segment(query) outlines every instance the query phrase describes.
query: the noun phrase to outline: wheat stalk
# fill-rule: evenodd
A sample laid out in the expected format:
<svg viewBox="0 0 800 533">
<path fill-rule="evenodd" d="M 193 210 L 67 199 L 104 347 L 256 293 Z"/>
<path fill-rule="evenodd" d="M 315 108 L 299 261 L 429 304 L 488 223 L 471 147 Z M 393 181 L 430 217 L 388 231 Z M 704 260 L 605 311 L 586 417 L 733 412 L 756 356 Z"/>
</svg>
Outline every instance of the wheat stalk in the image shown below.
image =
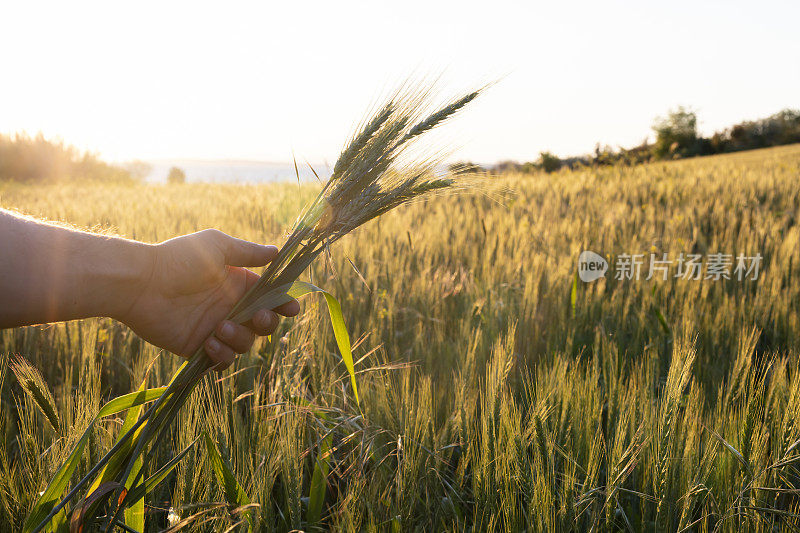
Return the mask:
<svg viewBox="0 0 800 533">
<path fill-rule="evenodd" d="M 61 426 L 57 411 L 56 405 L 49 388 L 46 383 L 40 372 L 24 358 L 18 355 L 10 358 L 9 367 L 23 389 L 33 400 L 40 410 L 45 416 L 55 432 L 60 435 L 61 430 Z"/>
</svg>

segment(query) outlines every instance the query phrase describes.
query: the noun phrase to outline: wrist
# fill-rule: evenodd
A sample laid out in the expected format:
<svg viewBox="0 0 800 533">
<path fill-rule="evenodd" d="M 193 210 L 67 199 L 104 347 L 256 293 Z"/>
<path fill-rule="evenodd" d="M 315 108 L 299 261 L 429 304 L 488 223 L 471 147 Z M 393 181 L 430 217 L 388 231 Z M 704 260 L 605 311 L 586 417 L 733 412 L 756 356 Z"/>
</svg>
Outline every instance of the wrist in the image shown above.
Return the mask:
<svg viewBox="0 0 800 533">
<path fill-rule="evenodd" d="M 104 285 L 108 288 L 104 291 L 102 315 L 127 323 L 129 316 L 137 301 L 147 290 L 154 275 L 157 249 L 155 245 L 148 244 L 122 239 L 114 239 L 112 252 L 114 256 L 104 273 L 105 279 Z"/>
</svg>

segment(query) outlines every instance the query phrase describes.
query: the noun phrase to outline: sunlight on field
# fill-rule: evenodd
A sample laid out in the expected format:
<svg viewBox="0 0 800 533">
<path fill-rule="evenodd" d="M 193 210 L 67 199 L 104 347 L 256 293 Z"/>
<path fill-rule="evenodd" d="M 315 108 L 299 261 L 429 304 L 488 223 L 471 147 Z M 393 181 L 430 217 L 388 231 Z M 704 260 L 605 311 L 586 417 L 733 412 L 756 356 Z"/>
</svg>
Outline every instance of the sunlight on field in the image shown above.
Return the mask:
<svg viewBox="0 0 800 533">
<path fill-rule="evenodd" d="M 484 190 L 414 204 L 369 224 L 334 247 L 331 261 L 316 264 L 312 279 L 339 298 L 354 342 L 362 410 L 357 408 L 323 308 L 311 297 L 299 319 L 283 321 L 281 333 L 260 341 L 217 381 L 205 382 L 181 413 L 169 446 L 158 450 L 160 465 L 208 429 L 218 440 L 252 503 L 259 528 L 361 530 L 557 530 L 685 528 L 694 523 L 735 531 L 730 515 L 743 513 L 755 532 L 781 528 L 800 507 L 790 488 L 799 486 L 795 446 L 800 437 L 800 368 L 800 257 L 800 145 L 743 153 L 629 167 L 605 167 L 536 175 L 506 175 L 492 178 Z M 2 354 L 21 353 L 41 371 L 54 396 L 61 427 L 55 431 L 3 365 L 0 462 L 0 530 L 16 530 L 36 497 L 104 401 L 141 385 L 162 386 L 182 361 L 145 343 L 117 322 L 102 319 L 1 331 Z M 312 185 L 27 185 L 0 182 L 0 207 L 154 243 L 211 226 L 245 239 L 279 244 L 299 210 L 317 191 Z M 764 256 L 758 280 L 615 280 L 611 275 L 590 284 L 575 281 L 577 256 L 585 249 L 608 254 L 740 253 Z M 183 519 L 195 514 L 205 530 L 223 531 L 241 518 L 211 502 L 225 502 L 224 491 L 212 479 L 206 452 L 194 447 L 170 480 L 148 495 L 148 531 L 167 527 L 167 510 Z M 89 444 L 86 465 L 91 465 L 109 448 L 120 427 L 118 418 L 99 427 Z M 319 516 L 308 508 L 316 460 L 329 461 L 324 506 Z M 329 456 L 321 457 L 322 442 L 331 442 Z"/>
</svg>

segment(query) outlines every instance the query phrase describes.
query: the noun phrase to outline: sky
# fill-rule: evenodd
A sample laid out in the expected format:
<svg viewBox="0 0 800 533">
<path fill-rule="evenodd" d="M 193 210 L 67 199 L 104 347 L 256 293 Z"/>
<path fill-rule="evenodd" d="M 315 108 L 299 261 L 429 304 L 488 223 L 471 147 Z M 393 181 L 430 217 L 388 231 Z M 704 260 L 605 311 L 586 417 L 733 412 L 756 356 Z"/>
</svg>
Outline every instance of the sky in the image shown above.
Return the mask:
<svg viewBox="0 0 800 533">
<path fill-rule="evenodd" d="M 745 119 L 762 118 L 787 107 L 800 108 L 800 42 L 796 24 L 800 17 L 800 2 L 754 1 L 643 1 L 455 2 L 418 1 L 256 2 L 11 2 L 1 0 L 0 17 L 0 133 L 24 132 L 59 139 L 112 161 L 170 159 L 238 159 L 283 162 L 296 156 L 315 162 L 332 162 L 369 106 L 408 77 L 437 77 L 442 99 L 490 81 L 498 82 L 436 139 L 454 149 L 450 159 L 488 163 L 500 160 L 532 161 L 545 149 L 563 157 L 591 152 L 596 143 L 632 147 L 649 135 L 654 118 L 681 104 L 697 111 L 701 133 L 709 133 Z"/>
</svg>

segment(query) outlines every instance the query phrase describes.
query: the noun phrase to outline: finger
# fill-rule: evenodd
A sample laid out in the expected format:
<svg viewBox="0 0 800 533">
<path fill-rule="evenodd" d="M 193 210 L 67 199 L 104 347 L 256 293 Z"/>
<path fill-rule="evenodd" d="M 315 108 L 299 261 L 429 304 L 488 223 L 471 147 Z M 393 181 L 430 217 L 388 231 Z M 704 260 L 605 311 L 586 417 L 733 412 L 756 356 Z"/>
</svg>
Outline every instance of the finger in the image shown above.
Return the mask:
<svg viewBox="0 0 800 533">
<path fill-rule="evenodd" d="M 209 357 L 215 364 L 214 368 L 218 371 L 224 370 L 235 360 L 235 354 L 232 348 L 224 344 L 219 340 L 212 336 L 204 341 L 204 347 L 206 352 Z"/>
<path fill-rule="evenodd" d="M 257 273 L 245 268 L 229 266 L 229 272 L 236 276 L 236 285 L 241 287 L 239 280 L 244 279 L 242 294 L 248 291 L 251 287 L 257 283 L 260 277 Z M 300 310 L 300 306 L 296 299 L 290 299 L 290 301 L 273 308 L 277 313 L 284 316 L 294 316 L 298 314 Z"/>
<path fill-rule="evenodd" d="M 252 267 L 265 265 L 271 261 L 277 256 L 278 250 L 276 246 L 268 245 L 263 245 L 232 237 L 222 232 L 214 231 L 213 234 L 217 244 L 223 253 L 226 265 L 245 267 Z"/>
<path fill-rule="evenodd" d="M 249 290 L 252 286 L 256 284 L 260 278 L 258 274 L 252 271 L 247 269 L 243 269 L 245 272 L 245 291 Z"/>
<path fill-rule="evenodd" d="M 226 268 L 227 273 L 225 291 L 233 301 L 240 299 L 250 288 L 258 282 L 260 276 L 254 272 L 246 268 L 227 265 Z"/>
<path fill-rule="evenodd" d="M 265 309 L 261 309 L 254 314 L 251 320 L 245 324 L 256 334 L 262 336 L 271 335 L 275 330 L 279 322 L 279 316 L 273 311 Z"/>
<path fill-rule="evenodd" d="M 215 331 L 215 336 L 236 353 L 243 353 L 248 351 L 254 342 L 255 338 L 253 331 L 243 325 L 237 324 L 231 321 L 225 320 L 219 324 Z"/>
<path fill-rule="evenodd" d="M 274 311 L 281 315 L 288 317 L 292 317 L 297 315 L 300 311 L 300 306 L 296 299 L 290 301 L 279 306 L 273 309 Z"/>
</svg>

